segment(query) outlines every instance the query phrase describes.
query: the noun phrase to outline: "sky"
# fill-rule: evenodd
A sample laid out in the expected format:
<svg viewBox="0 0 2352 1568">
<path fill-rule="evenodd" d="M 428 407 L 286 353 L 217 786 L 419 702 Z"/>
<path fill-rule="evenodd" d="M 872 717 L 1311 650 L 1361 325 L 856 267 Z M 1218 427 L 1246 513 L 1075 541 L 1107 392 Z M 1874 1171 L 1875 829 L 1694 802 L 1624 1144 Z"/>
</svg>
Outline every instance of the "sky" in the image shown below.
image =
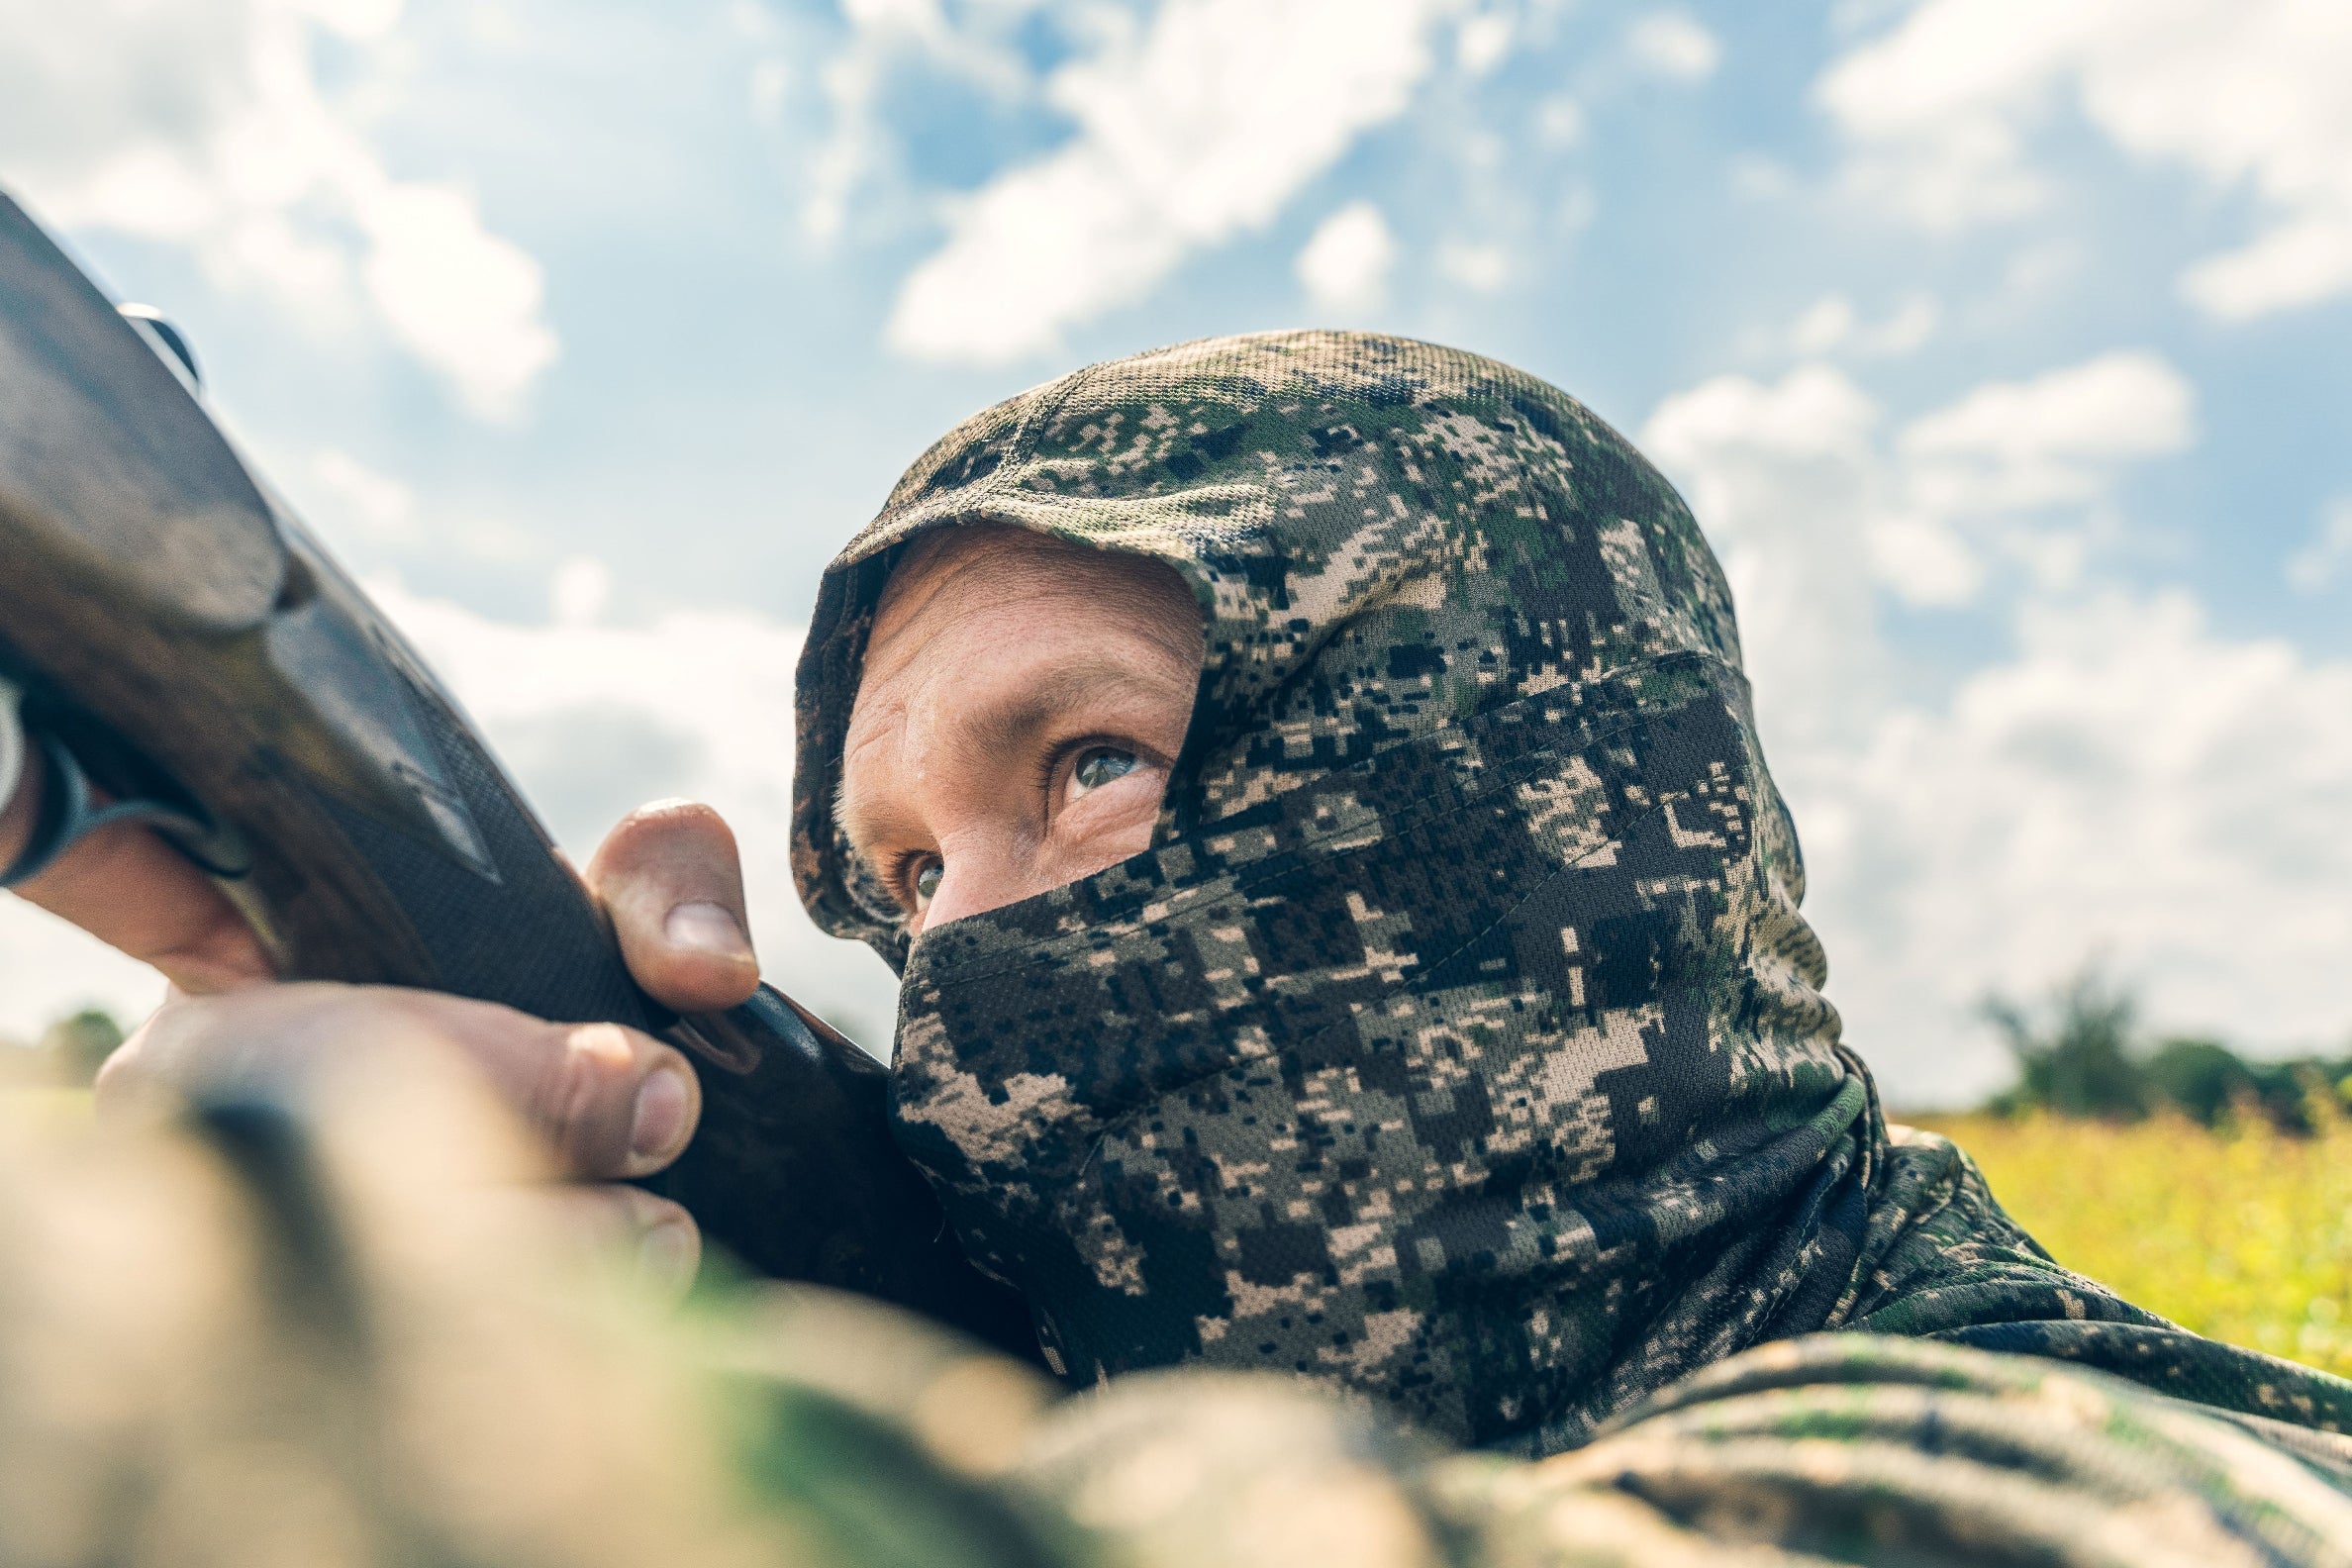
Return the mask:
<svg viewBox="0 0 2352 1568">
<path fill-rule="evenodd" d="M 1799 822 L 1835 1003 L 1894 1105 L 1957 1104 L 2007 1081 L 1985 998 L 2034 999 L 2090 965 L 2139 993 L 2150 1031 L 2215 1034 L 2258 1054 L 2352 1049 L 2352 9 L 2338 0 L 0 0 L 0 176 L 117 295 L 160 306 L 192 339 L 222 421 L 453 685 L 575 855 L 633 803 L 674 793 L 712 800 L 738 828 L 767 975 L 880 1047 L 894 1010 L 887 970 L 808 926 L 786 868 L 792 665 L 821 569 L 928 441 L 984 404 L 1083 363 L 1201 335 L 1317 324 L 1393 331 L 1492 353 L 1556 382 L 1633 438 L 1686 494 L 1732 578 L 1768 757 Z M 0 909 L 0 1031 L 23 1032 L 84 999 L 143 1013 L 158 982 L 19 904 Z"/>
</svg>

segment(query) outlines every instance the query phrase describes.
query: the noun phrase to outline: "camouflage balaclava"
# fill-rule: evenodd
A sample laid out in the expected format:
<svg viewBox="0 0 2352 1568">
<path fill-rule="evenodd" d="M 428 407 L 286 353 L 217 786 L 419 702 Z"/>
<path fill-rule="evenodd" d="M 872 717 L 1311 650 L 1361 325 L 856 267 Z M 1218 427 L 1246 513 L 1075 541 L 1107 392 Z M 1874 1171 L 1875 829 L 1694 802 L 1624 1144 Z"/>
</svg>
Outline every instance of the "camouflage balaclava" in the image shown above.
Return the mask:
<svg viewBox="0 0 2352 1568">
<path fill-rule="evenodd" d="M 2158 1323 L 2054 1266 L 1998 1212 L 1967 1162 L 1939 1140 L 1891 1145 L 1865 1069 L 1839 1042 L 1792 826 L 1759 753 L 1725 581 L 1681 499 L 1625 441 L 1564 393 L 1497 362 L 1417 343 L 1339 333 L 1209 340 L 1081 371 L 983 412 L 923 455 L 827 575 L 801 669 L 796 873 L 819 925 L 871 942 L 904 973 L 894 1083 L 900 1143 L 932 1179 L 970 1255 L 1028 1297 L 1049 1361 L 1073 1381 L 1188 1361 L 1298 1372 L 1370 1394 L 1457 1441 L 1548 1451 L 1578 1440 L 1611 1410 L 1760 1339 L 1841 1325 L 1919 1333 L 2051 1319 Z M 840 835 L 833 814 L 841 745 L 880 586 L 911 538 L 974 521 L 1006 524 L 1172 565 L 1199 600 L 1207 648 L 1192 724 L 1149 851 L 1081 882 L 907 938 L 901 915 Z"/>
</svg>

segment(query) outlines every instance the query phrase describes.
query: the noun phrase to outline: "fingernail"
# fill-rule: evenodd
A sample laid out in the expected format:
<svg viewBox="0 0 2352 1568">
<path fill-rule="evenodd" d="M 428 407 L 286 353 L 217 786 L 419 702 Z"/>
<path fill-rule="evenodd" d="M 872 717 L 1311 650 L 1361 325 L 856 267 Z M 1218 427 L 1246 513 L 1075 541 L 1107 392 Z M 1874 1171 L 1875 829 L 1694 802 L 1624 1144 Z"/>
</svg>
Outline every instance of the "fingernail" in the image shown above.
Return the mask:
<svg viewBox="0 0 2352 1568">
<path fill-rule="evenodd" d="M 697 1270 L 699 1251 L 696 1237 L 687 1223 L 672 1221 L 654 1225 L 641 1236 L 638 1245 L 639 1268 L 653 1283 L 668 1289 L 681 1289 L 691 1282 Z"/>
<path fill-rule="evenodd" d="M 637 1093 L 634 1109 L 631 1135 L 631 1152 L 641 1160 L 662 1160 L 672 1155 L 684 1138 L 691 1098 L 681 1072 L 672 1067 L 660 1067 L 650 1072 Z"/>
<path fill-rule="evenodd" d="M 749 941 L 731 913 L 717 903 L 693 902 L 679 905 L 670 910 L 664 921 L 664 934 L 668 941 L 676 946 L 736 961 L 752 959 L 753 955 Z"/>
</svg>

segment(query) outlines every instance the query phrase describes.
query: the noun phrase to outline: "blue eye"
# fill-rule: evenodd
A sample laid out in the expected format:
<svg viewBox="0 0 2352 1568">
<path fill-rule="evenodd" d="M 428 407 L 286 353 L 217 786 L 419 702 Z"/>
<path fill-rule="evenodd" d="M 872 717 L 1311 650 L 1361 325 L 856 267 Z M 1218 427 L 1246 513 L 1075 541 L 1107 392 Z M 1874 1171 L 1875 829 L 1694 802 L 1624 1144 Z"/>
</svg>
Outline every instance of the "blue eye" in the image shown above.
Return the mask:
<svg viewBox="0 0 2352 1568">
<path fill-rule="evenodd" d="M 1098 747 L 1089 750 L 1081 756 L 1072 776 L 1073 794 L 1081 794 L 1106 785 L 1133 771 L 1138 764 L 1134 754 L 1114 748 Z"/>
<path fill-rule="evenodd" d="M 914 876 L 914 889 L 919 904 L 926 905 L 934 897 L 943 875 L 943 866 L 934 860 L 927 865 Z"/>
</svg>

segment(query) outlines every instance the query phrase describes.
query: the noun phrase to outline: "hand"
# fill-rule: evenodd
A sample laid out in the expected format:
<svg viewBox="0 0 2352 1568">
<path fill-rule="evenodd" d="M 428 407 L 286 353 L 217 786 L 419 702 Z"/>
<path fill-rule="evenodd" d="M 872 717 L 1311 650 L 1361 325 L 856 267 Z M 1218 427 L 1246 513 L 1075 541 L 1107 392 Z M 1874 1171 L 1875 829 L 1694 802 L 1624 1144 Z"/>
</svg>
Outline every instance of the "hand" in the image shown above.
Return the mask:
<svg viewBox="0 0 2352 1568">
<path fill-rule="evenodd" d="M 101 1117 L 119 1121 L 244 1091 L 335 1121 L 364 1112 L 398 1135 L 401 1158 L 420 1175 L 473 1180 L 487 1167 L 528 1183 L 518 1196 L 544 1211 L 545 1226 L 598 1248 L 635 1247 L 642 1272 L 662 1288 L 681 1289 L 693 1278 L 701 1248 L 695 1223 L 680 1206 L 621 1182 L 663 1169 L 685 1147 L 700 1112 L 700 1087 L 681 1054 L 653 1037 L 613 1024 L 553 1025 L 495 1004 L 401 988 L 300 983 L 254 986 L 204 998 L 177 991 L 104 1063 L 95 1096 Z M 491 1129 L 459 1130 L 468 1095 L 524 1128 L 535 1151 L 485 1164 L 479 1147 Z M 403 1122 L 382 1110 L 388 1099 L 432 1108 Z"/>
<path fill-rule="evenodd" d="M 299 1080 L 312 1062 L 359 1047 L 461 1060 L 543 1143 L 559 1173 L 578 1184 L 557 1199 L 576 1226 L 636 1237 L 655 1272 L 690 1278 L 700 1244 L 691 1220 L 678 1206 L 613 1182 L 661 1170 L 686 1146 L 700 1113 L 699 1087 L 682 1054 L 660 1041 L 617 1026 L 554 1026 L 498 1006 L 414 991 L 317 984 L 273 987 L 259 945 L 219 890 L 151 833 L 129 824 L 96 833 L 19 892 L 168 974 L 176 991 L 109 1062 L 99 1082 L 99 1108 L 111 1114 L 166 1091 L 252 1072 Z M 744 1001 L 758 984 L 734 836 L 709 807 L 668 801 L 626 817 L 592 858 L 585 879 L 609 912 L 631 972 L 653 999 L 682 1013 L 720 1009 Z M 0 858 L 25 834 L 39 801 L 20 798 L 0 814 Z"/>
</svg>

